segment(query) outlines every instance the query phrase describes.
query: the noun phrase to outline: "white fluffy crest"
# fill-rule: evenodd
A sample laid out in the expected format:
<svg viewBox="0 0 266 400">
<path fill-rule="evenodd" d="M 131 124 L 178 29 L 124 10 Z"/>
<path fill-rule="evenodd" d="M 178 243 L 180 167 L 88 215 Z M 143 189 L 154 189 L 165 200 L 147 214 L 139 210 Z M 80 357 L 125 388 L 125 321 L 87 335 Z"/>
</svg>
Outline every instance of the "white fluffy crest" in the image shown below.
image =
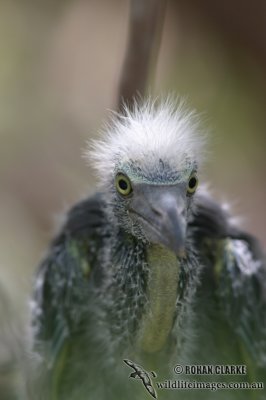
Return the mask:
<svg viewBox="0 0 266 400">
<path fill-rule="evenodd" d="M 199 120 L 195 111 L 190 111 L 185 108 L 183 101 L 177 101 L 169 97 L 163 101 L 156 101 L 147 100 L 139 104 L 136 99 L 132 111 L 124 105 L 124 113 L 121 115 L 114 114 L 110 124 L 108 124 L 102 133 L 102 139 L 93 141 L 89 149 L 86 154 L 91 161 L 93 166 L 97 171 L 102 182 L 106 182 L 116 173 L 118 166 L 131 162 L 140 169 L 148 170 L 154 168 L 159 161 L 165 163 L 176 171 L 180 171 L 188 162 L 199 165 L 201 161 L 205 141 L 204 139 L 205 135 L 199 130 Z"/>
</svg>

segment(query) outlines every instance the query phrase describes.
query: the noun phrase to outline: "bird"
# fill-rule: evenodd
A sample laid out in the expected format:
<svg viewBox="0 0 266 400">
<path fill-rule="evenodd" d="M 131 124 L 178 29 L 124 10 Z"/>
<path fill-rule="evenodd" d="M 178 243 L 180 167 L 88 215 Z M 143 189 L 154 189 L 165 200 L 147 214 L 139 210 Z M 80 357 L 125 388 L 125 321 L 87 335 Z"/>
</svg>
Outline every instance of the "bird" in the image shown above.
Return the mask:
<svg viewBox="0 0 266 400">
<path fill-rule="evenodd" d="M 265 256 L 257 239 L 242 229 L 228 208 L 214 199 L 201 178 L 208 139 L 197 112 L 188 108 L 183 101 L 168 97 L 164 99 L 135 100 L 132 106 L 124 105 L 123 112 L 112 114 L 102 130 L 99 138 L 90 143 L 85 155 L 96 172 L 98 185 L 94 195 L 83 198 L 65 214 L 64 220 L 37 269 L 31 303 L 31 321 L 29 349 L 28 399 L 41 400 L 149 399 L 142 385 L 135 385 L 133 380 L 128 378 L 123 359 L 128 359 L 157 374 L 156 383 L 165 379 L 181 379 L 230 382 L 265 382 L 266 372 L 266 277 Z M 174 390 L 158 390 L 158 399 L 265 399 L 265 389 L 239 390 L 189 390 L 178 392 Z M 245 365 L 248 373 L 244 376 L 208 376 L 174 375 L 175 364 L 186 365 Z"/>
<path fill-rule="evenodd" d="M 130 360 L 124 359 L 125 364 L 126 364 L 134 370 L 135 371 L 130 374 L 130 377 L 136 379 L 140 379 L 146 389 L 153 398 L 157 399 L 157 395 L 156 391 L 153 386 L 152 383 L 151 379 L 147 371 L 146 371 L 139 365 L 134 363 Z"/>
</svg>

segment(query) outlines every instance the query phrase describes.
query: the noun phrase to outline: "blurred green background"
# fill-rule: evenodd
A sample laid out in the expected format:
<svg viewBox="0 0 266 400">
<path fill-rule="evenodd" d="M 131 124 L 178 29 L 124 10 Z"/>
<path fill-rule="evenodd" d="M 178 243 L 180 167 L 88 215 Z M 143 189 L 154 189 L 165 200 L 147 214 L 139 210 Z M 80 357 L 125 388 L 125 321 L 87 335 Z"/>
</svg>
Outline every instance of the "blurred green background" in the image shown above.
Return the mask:
<svg viewBox="0 0 266 400">
<path fill-rule="evenodd" d="M 128 2 L 124 0 L 60 0 L 56 1 L 26 0 L 1 0 L 0 5 L 0 220 L 0 281 L 11 294 L 16 308 L 22 314 L 26 312 L 26 300 L 31 292 L 32 274 L 46 249 L 61 213 L 86 193 L 94 193 L 95 181 L 92 172 L 81 155 L 88 139 L 96 136 L 109 109 L 115 107 L 117 90 L 126 45 L 128 21 Z M 265 229 L 266 221 L 265 209 L 266 189 L 264 185 L 266 160 L 265 153 L 266 110 L 265 105 L 266 71 L 266 3 L 262 1 L 211 1 L 175 0 L 168 4 L 159 57 L 150 91 L 156 95 L 170 91 L 187 97 L 189 104 L 202 113 L 203 123 L 210 132 L 209 158 L 204 171 L 204 179 L 208 181 L 215 197 L 232 205 L 234 215 L 242 217 L 243 226 L 257 236 L 266 245 Z"/>
</svg>

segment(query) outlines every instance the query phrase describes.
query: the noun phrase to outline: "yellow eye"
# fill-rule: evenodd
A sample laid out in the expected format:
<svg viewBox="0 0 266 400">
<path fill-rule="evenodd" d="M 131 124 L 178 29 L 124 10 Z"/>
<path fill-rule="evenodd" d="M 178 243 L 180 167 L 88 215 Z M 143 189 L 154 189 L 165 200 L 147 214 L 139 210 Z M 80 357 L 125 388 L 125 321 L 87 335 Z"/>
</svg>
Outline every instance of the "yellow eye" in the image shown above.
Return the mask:
<svg viewBox="0 0 266 400">
<path fill-rule="evenodd" d="M 190 177 L 188 182 L 187 189 L 187 193 L 191 195 L 194 194 L 197 188 L 198 184 L 198 179 L 196 174 L 194 172 Z"/>
<path fill-rule="evenodd" d="M 132 191 L 132 188 L 131 183 L 129 179 L 126 175 L 120 174 L 119 173 L 116 177 L 115 182 L 116 188 L 119 193 L 124 196 L 125 196 L 129 195 Z"/>
</svg>

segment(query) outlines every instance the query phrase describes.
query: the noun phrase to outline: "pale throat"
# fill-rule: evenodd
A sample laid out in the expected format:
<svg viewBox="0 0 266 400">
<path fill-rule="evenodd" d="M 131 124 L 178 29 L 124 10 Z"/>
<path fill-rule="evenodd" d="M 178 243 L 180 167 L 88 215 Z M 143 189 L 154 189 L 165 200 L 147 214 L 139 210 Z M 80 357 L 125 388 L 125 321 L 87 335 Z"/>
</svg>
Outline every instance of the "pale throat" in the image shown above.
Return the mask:
<svg viewBox="0 0 266 400">
<path fill-rule="evenodd" d="M 173 325 L 176 308 L 180 263 L 175 254 L 164 246 L 155 244 L 148 247 L 147 252 L 147 259 L 149 270 L 149 278 L 147 284 L 147 293 L 148 301 L 143 315 L 141 320 L 139 333 L 137 339 L 137 345 L 140 350 L 150 353 L 160 351 L 166 343 Z"/>
</svg>

